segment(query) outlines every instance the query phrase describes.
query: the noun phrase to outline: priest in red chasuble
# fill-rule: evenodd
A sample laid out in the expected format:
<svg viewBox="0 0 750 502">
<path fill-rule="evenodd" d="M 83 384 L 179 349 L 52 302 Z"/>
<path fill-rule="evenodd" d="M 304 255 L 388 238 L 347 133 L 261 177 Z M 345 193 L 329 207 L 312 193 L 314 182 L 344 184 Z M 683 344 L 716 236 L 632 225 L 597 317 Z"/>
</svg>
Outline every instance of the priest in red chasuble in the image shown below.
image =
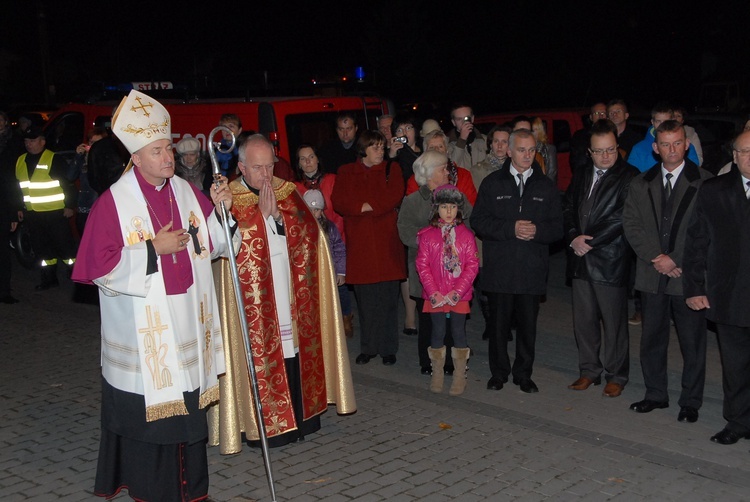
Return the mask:
<svg viewBox="0 0 750 502">
<path fill-rule="evenodd" d="M 356 407 L 334 269 L 325 235 L 296 189 L 295 184 L 273 176 L 275 157 L 272 144 L 262 135 L 256 134 L 245 139 L 239 146 L 239 166 L 242 176 L 229 184 L 233 194 L 232 210 L 242 241 L 237 257 L 240 281 L 268 443 L 272 447 L 293 442 L 320 429 L 320 415 L 334 403 L 338 414 L 355 413 Z M 222 312 L 227 372 L 220 380 L 221 398 L 219 405 L 209 412 L 210 444 L 219 444 L 223 455 L 241 451 L 243 436 L 253 445 L 259 438 L 250 387 L 246 356 L 229 266 L 227 260 L 219 260 L 214 266 Z"/>
</svg>

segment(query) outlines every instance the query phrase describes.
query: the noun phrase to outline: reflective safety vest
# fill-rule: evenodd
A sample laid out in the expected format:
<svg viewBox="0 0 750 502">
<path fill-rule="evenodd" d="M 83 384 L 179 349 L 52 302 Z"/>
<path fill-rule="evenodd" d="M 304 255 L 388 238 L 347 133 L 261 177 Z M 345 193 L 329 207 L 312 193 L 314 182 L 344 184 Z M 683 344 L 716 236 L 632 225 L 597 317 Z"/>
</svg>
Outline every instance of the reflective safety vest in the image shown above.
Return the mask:
<svg viewBox="0 0 750 502">
<path fill-rule="evenodd" d="M 26 160 L 27 154 L 23 154 L 18 158 L 16 166 L 16 177 L 23 193 L 24 203 L 27 210 L 43 212 L 64 209 L 65 194 L 59 181 L 50 177 L 50 172 L 54 155 L 52 151 L 45 149 L 40 158 L 30 180 Z"/>
</svg>

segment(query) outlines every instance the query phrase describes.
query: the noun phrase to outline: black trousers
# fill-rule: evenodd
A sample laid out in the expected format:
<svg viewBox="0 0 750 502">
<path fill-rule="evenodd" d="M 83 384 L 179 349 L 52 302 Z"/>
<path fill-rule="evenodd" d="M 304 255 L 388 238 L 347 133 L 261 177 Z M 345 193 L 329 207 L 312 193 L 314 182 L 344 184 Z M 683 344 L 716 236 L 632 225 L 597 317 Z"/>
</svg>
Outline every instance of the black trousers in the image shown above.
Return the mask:
<svg viewBox="0 0 750 502">
<path fill-rule="evenodd" d="M 514 379 L 519 380 L 530 378 L 532 374 L 535 355 L 535 345 L 540 298 L 538 295 L 499 293 L 488 292 L 490 324 L 497 328 L 490 333 L 489 340 L 489 365 L 493 377 L 498 378 L 504 382 L 508 382 L 508 376 L 512 373 Z M 515 340 L 516 348 L 515 360 L 511 368 L 508 352 L 508 341 L 514 316 L 517 323 Z"/>
<path fill-rule="evenodd" d="M 25 213 L 25 221 L 29 226 L 31 234 L 32 247 L 39 260 L 66 259 L 72 259 L 76 257 L 76 245 L 69 219 L 63 215 L 63 210 L 41 212 L 29 211 Z"/>
<path fill-rule="evenodd" d="M 398 303 L 400 299 L 400 281 L 396 280 L 367 284 L 357 284 L 353 285 L 360 318 L 361 342 L 361 353 L 373 356 L 378 354 L 382 356 L 395 355 L 398 350 Z"/>
<path fill-rule="evenodd" d="M 594 380 L 604 373 L 606 380 L 626 386 L 629 376 L 629 346 L 627 290 L 626 286 L 618 287 L 595 284 L 581 279 L 572 279 L 572 295 L 574 331 L 579 357 L 579 375 Z"/>
<path fill-rule="evenodd" d="M 10 295 L 10 290 L 12 263 L 13 259 L 11 249 L 9 245 L 10 233 L 10 228 L 11 222 L 9 218 L 0 217 L 0 298 Z"/>
<path fill-rule="evenodd" d="M 705 379 L 706 355 L 706 323 L 704 311 L 694 311 L 688 308 L 682 295 L 652 294 L 641 291 L 642 307 L 642 333 L 640 353 L 641 363 L 646 389 L 645 399 L 663 402 L 669 402 L 667 374 L 668 348 L 670 333 L 670 319 L 674 318 L 678 340 L 683 360 L 683 367 L 681 383 L 681 393 L 678 403 L 681 407 L 689 406 L 698 409 L 702 404 Z"/>
<path fill-rule="evenodd" d="M 723 415 L 727 422 L 727 429 L 743 434 L 750 432 L 750 328 L 717 324 L 718 341 L 722 366 L 722 379 L 724 396 Z"/>
</svg>

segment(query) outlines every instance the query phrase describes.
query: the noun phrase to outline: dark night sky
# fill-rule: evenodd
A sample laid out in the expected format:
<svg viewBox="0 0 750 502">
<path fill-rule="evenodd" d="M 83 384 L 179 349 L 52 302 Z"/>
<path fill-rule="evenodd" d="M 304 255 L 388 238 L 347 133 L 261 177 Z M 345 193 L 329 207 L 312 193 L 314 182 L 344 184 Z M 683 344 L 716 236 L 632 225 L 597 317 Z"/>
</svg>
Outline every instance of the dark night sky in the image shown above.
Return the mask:
<svg viewBox="0 0 750 502">
<path fill-rule="evenodd" d="M 66 101 L 96 82 L 163 80 L 190 85 L 197 83 L 228 92 L 260 84 L 263 70 L 269 71 L 269 82 L 280 87 L 291 81 L 308 82 L 310 78 L 349 73 L 357 66 L 365 66 L 370 84 L 397 101 L 467 100 L 486 110 L 590 104 L 594 100 L 622 97 L 634 106 L 650 107 L 657 99 L 674 99 L 690 105 L 696 100 L 702 81 L 735 80 L 748 84 L 748 2 L 701 3 L 700 8 L 686 6 L 684 2 L 598 1 L 524 1 L 451 2 L 414 0 L 407 2 L 306 2 L 300 6 L 285 2 L 237 2 L 231 9 L 228 2 L 211 2 L 193 9 L 184 2 L 112 2 L 32 0 L 5 0 L 11 6 L 1 18 L 3 39 L 0 49 L 0 106 L 45 101 L 41 49 L 48 51 L 47 81 L 55 86 L 58 101 Z M 46 29 L 40 35 L 39 4 L 43 9 Z"/>
</svg>

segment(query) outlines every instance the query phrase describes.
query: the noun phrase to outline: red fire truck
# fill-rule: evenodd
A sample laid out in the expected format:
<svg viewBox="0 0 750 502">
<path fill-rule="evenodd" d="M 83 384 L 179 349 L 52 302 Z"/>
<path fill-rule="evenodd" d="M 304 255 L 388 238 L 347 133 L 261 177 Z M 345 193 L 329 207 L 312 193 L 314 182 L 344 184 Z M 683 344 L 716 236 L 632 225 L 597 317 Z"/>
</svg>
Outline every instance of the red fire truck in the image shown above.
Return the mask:
<svg viewBox="0 0 750 502">
<path fill-rule="evenodd" d="M 246 99 L 216 99 L 196 100 L 158 99 L 169 111 L 172 122 L 172 135 L 174 143 L 187 136 L 197 138 L 206 150 L 207 135 L 218 123 L 222 114 L 233 113 L 240 117 L 244 130 L 262 133 L 275 144 L 277 155 L 293 163 L 292 157 L 298 145 L 305 143 L 319 146 L 335 138 L 335 116 L 344 111 L 354 112 L 357 118 L 359 130 L 377 129 L 376 120 L 379 115 L 394 113 L 395 107 L 390 100 L 374 95 L 361 96 L 321 96 L 266 97 Z M 111 115 L 119 103 L 119 99 L 105 102 L 85 103 L 69 103 L 59 108 L 46 124 L 45 129 L 48 145 L 53 145 L 57 153 L 72 153 L 79 144 L 83 143 L 89 130 L 95 126 L 107 128 L 111 127 Z"/>
</svg>

